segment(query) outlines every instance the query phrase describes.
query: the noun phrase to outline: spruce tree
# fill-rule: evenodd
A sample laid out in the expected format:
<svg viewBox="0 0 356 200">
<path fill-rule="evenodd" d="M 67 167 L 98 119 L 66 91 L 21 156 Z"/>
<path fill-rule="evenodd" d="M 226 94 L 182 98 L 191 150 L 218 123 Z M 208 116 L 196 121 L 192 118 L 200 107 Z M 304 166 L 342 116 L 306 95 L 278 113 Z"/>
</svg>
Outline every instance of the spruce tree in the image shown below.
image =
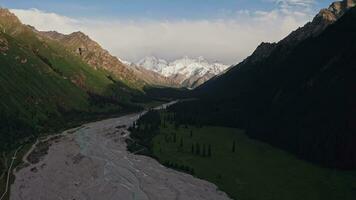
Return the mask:
<svg viewBox="0 0 356 200">
<path fill-rule="evenodd" d="M 208 157 L 211 157 L 212 155 L 211 149 L 211 145 L 209 143 L 208 150 Z"/>
<path fill-rule="evenodd" d="M 233 154 L 236 150 L 236 143 L 237 142 L 233 141 L 232 150 Z"/>
<path fill-rule="evenodd" d="M 199 143 L 196 143 L 196 147 L 195 152 L 196 150 L 196 155 L 200 155 L 200 147 Z"/>
<path fill-rule="evenodd" d="M 203 144 L 203 149 L 202 152 L 203 150 L 202 155 L 204 158 L 206 155 L 206 146 L 207 145 Z"/>
</svg>

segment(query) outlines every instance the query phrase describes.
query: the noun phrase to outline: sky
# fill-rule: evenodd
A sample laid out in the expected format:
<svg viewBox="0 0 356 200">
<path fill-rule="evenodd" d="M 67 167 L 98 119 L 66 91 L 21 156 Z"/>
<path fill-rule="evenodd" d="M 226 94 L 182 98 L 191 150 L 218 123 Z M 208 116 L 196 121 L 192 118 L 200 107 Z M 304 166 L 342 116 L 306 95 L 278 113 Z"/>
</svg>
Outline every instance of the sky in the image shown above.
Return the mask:
<svg viewBox="0 0 356 200">
<path fill-rule="evenodd" d="M 100 44 L 114 55 L 124 60 L 136 62 L 146 56 L 154 56 L 169 60 L 173 60 L 184 56 L 195 57 L 203 56 L 211 61 L 218 61 L 228 64 L 238 63 L 252 53 L 260 42 L 277 42 L 295 29 L 303 25 L 314 17 L 321 8 L 326 8 L 333 1 L 329 0 L 99 0 L 60 0 L 0 0 L 0 6 L 8 8 L 18 16 L 23 23 L 31 25 L 42 31 L 54 30 L 66 34 L 77 31 L 82 31 Z"/>
</svg>

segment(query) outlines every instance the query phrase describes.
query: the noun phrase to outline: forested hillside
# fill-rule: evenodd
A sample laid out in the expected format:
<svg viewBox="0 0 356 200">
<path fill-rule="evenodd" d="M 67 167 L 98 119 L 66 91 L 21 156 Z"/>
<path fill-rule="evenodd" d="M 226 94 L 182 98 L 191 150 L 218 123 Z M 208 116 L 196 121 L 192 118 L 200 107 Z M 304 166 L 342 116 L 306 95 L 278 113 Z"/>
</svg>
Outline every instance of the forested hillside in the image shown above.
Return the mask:
<svg viewBox="0 0 356 200">
<path fill-rule="evenodd" d="M 196 96 L 201 100 L 182 103 L 172 107 L 171 110 L 176 112 L 180 120 L 196 123 L 231 126 L 246 129 L 249 136 L 263 140 L 294 153 L 300 157 L 327 166 L 347 169 L 356 168 L 356 111 L 356 85 L 355 72 L 356 60 L 353 55 L 356 50 L 356 23 L 356 9 L 351 9 L 340 19 L 328 27 L 318 35 L 307 38 L 291 45 L 285 45 L 284 41 L 274 46 L 272 50 L 259 59 L 249 59 L 241 63 L 222 76 L 205 84 L 196 91 Z"/>
</svg>

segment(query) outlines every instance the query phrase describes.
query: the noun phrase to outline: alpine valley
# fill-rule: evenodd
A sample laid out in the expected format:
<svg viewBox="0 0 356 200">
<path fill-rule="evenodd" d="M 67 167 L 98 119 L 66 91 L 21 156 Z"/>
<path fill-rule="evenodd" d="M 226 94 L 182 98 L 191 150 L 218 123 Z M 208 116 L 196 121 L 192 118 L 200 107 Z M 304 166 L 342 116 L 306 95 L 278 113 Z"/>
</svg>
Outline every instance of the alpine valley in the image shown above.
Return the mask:
<svg viewBox="0 0 356 200">
<path fill-rule="evenodd" d="M 130 62 L 113 55 L 85 33 L 79 31 L 64 35 L 57 31 L 41 31 L 30 25 L 24 25 L 16 15 L 5 8 L 0 8 L 0 200 L 44 199 L 143 200 L 227 200 L 231 199 L 256 200 L 356 200 L 356 0 L 343 0 L 331 3 L 329 7 L 319 11 L 312 20 L 277 42 L 264 42 L 257 46 L 254 52 L 238 64 L 231 66 L 202 57 L 193 58 L 181 54 L 175 61 L 152 56 L 145 57 L 137 62 Z M 67 1 L 53 3 L 41 2 L 54 10 L 64 8 L 74 16 L 85 13 L 91 17 L 97 16 L 103 6 L 109 17 L 133 15 L 139 19 L 143 16 L 149 16 L 153 19 L 140 21 L 137 28 L 130 21 L 128 30 L 141 32 L 143 26 L 153 27 L 154 17 L 163 15 L 166 20 L 179 12 L 187 14 L 198 5 L 202 12 L 194 12 L 194 19 L 199 16 L 204 26 L 215 26 L 226 19 L 220 19 L 212 25 L 204 13 L 221 7 L 225 14 L 237 2 L 241 7 L 248 5 L 257 9 L 267 9 L 262 5 L 277 5 L 281 13 L 289 15 L 292 7 L 307 9 L 320 6 L 322 1 L 316 0 L 256 1 L 258 5 L 249 1 L 193 1 L 189 3 L 182 1 L 137 1 L 133 2 L 109 1 L 105 3 L 97 1 L 84 1 L 88 6 L 75 6 Z M 21 2 L 11 2 L 3 3 L 16 7 L 29 5 L 35 1 Z M 193 30 L 185 19 L 177 25 Z M 168 20 L 158 26 L 166 28 L 171 27 Z M 229 26 L 225 27 L 230 36 L 232 22 L 227 19 Z M 303 16 L 304 11 L 293 11 L 293 15 Z M 273 8 L 273 19 L 280 17 Z M 143 7 L 161 11 L 155 13 Z M 176 8 L 183 5 L 185 11 Z M 169 32 L 161 31 L 163 37 Z M 31 9 L 37 14 L 42 11 Z M 50 14 L 58 19 L 60 15 Z M 93 7 L 96 12 L 89 12 Z"/>
</svg>

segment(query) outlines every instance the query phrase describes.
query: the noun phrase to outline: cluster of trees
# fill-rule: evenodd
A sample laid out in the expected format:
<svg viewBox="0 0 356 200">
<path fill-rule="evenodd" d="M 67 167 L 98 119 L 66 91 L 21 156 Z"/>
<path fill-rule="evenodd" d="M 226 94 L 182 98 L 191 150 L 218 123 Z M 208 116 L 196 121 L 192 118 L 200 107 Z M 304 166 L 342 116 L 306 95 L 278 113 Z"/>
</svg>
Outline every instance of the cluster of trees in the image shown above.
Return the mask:
<svg viewBox="0 0 356 200">
<path fill-rule="evenodd" d="M 153 139 L 157 134 L 159 130 L 161 124 L 161 120 L 160 113 L 156 110 L 150 110 L 144 115 L 136 122 L 135 122 L 133 126 L 128 129 L 131 133 L 131 139 L 133 140 L 128 140 L 127 142 L 128 146 L 128 150 L 131 152 L 147 155 L 152 156 L 152 141 Z"/>
<path fill-rule="evenodd" d="M 197 141 L 197 143 L 191 145 L 191 153 L 198 156 L 207 157 L 211 157 L 212 155 L 212 148 L 210 144 L 208 145 L 205 144 L 201 145 Z"/>
<path fill-rule="evenodd" d="M 159 111 L 155 110 L 149 110 L 145 115 L 141 116 L 139 120 L 136 123 L 137 128 L 140 129 L 150 131 L 155 131 L 159 130 L 159 128 L 161 124 L 161 119 Z"/>
<path fill-rule="evenodd" d="M 165 161 L 163 164 L 167 167 L 178 170 L 179 171 L 180 171 L 191 174 L 192 175 L 196 174 L 195 173 L 195 172 L 194 168 L 192 168 L 188 166 L 183 165 L 179 165 L 179 164 L 168 161 Z"/>
<path fill-rule="evenodd" d="M 184 111 L 186 108 L 180 112 L 174 112 L 177 107 L 175 106 L 170 106 L 172 107 L 168 107 L 167 109 L 169 112 L 164 115 L 163 116 L 163 127 L 166 127 L 167 123 L 173 124 L 175 129 L 178 129 L 183 126 L 184 128 L 188 128 L 188 124 L 189 125 L 193 126 L 197 128 L 202 128 L 203 122 L 197 118 L 196 117 L 191 115 L 189 112 L 185 115 Z M 181 103 L 179 103 L 178 106 L 181 105 Z M 183 104 L 183 105 L 187 105 L 185 104 Z"/>
</svg>

